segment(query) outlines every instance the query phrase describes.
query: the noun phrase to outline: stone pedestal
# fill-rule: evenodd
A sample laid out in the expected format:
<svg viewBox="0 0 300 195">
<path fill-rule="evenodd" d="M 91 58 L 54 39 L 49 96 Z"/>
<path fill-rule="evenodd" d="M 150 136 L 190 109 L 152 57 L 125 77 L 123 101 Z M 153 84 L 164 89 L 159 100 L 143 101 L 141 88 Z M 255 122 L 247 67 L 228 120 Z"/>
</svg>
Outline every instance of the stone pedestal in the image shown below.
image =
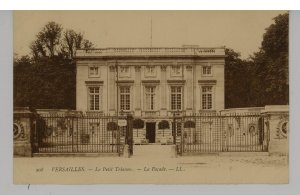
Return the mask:
<svg viewBox="0 0 300 195">
<path fill-rule="evenodd" d="M 271 154 L 288 155 L 289 151 L 289 146 L 288 148 L 289 142 L 289 110 L 288 106 L 281 106 L 275 105 L 277 106 L 266 106 L 262 114 L 264 118 L 265 131 L 269 139 L 266 139 L 266 142 L 268 142 L 268 148 L 269 154 Z"/>
<path fill-rule="evenodd" d="M 33 123 L 33 113 L 29 111 L 30 110 L 27 107 L 23 108 L 18 108 L 14 109 L 13 133 L 14 156 L 32 157 L 32 145 L 34 124 Z"/>
</svg>

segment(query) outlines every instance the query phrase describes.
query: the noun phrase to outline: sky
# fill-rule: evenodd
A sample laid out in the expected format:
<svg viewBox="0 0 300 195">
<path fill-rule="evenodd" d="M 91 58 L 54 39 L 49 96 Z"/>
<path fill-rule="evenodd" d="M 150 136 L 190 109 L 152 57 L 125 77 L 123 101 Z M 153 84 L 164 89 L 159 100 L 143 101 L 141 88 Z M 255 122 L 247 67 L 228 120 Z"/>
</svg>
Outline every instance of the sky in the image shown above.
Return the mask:
<svg viewBox="0 0 300 195">
<path fill-rule="evenodd" d="M 115 47 L 156 47 L 180 47 L 183 45 L 198 45 L 201 47 L 214 47 L 225 46 L 241 53 L 241 57 L 245 59 L 259 50 L 265 29 L 274 22 L 273 18 L 286 11 L 14 11 L 14 52 L 20 56 L 30 54 L 29 46 L 35 39 L 36 34 L 50 21 L 54 21 L 62 25 L 64 29 L 74 29 L 75 31 L 84 33 L 85 38 L 93 42 L 96 48 Z"/>
</svg>

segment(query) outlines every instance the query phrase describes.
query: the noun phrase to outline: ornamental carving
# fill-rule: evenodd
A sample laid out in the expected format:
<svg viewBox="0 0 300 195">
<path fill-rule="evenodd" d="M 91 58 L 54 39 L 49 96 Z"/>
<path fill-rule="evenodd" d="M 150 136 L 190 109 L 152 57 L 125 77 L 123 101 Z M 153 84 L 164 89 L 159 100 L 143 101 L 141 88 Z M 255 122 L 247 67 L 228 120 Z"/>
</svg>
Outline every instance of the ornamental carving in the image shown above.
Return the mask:
<svg viewBox="0 0 300 195">
<path fill-rule="evenodd" d="M 277 138 L 282 139 L 286 139 L 288 135 L 289 129 L 289 123 L 287 117 L 283 116 L 279 118 L 281 119 L 280 120 L 277 125 Z"/>
<path fill-rule="evenodd" d="M 16 140 L 22 140 L 26 138 L 25 136 L 25 132 L 24 127 L 20 121 L 16 120 L 15 120 L 13 124 L 13 138 Z"/>
<path fill-rule="evenodd" d="M 193 68 L 192 65 L 186 65 L 186 70 L 191 71 L 192 71 Z"/>
<path fill-rule="evenodd" d="M 136 72 L 140 72 L 141 68 L 141 66 L 135 66 L 135 70 Z"/>
<path fill-rule="evenodd" d="M 109 68 L 110 72 L 114 72 L 115 71 L 115 67 L 116 66 L 113 65 L 109 66 Z"/>
<path fill-rule="evenodd" d="M 234 134 L 234 128 L 233 124 L 228 124 L 228 137 L 232 137 Z"/>
<path fill-rule="evenodd" d="M 161 71 L 166 71 L 166 67 L 168 66 L 164 65 L 161 65 Z"/>
<path fill-rule="evenodd" d="M 258 126 L 254 123 L 250 123 L 248 126 L 248 133 L 252 136 L 254 136 L 258 134 L 257 127 Z"/>
</svg>

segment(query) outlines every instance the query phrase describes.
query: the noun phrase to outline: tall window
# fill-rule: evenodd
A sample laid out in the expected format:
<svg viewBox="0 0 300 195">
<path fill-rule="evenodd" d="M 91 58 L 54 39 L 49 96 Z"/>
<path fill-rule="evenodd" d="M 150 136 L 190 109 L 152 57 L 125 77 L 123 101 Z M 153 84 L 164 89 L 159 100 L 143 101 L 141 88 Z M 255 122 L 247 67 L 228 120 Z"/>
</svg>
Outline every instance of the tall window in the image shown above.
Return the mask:
<svg viewBox="0 0 300 195">
<path fill-rule="evenodd" d="M 212 109 L 212 86 L 202 86 L 202 109 L 207 110 Z"/>
<path fill-rule="evenodd" d="M 203 66 L 202 69 L 202 75 L 204 76 L 208 76 L 212 75 L 212 73 L 211 66 Z"/>
<path fill-rule="evenodd" d="M 120 87 L 120 109 L 123 110 L 127 111 L 130 110 L 130 87 L 128 86 L 123 86 L 125 87 Z"/>
<path fill-rule="evenodd" d="M 146 110 L 154 110 L 155 108 L 155 87 L 153 86 L 149 86 L 145 87 L 145 96 Z"/>
<path fill-rule="evenodd" d="M 89 110 L 93 111 L 97 111 L 101 110 L 100 98 L 101 96 L 101 91 L 100 87 L 89 87 Z"/>
<path fill-rule="evenodd" d="M 180 86 L 172 86 L 171 89 L 171 110 L 181 110 L 182 108 L 182 87 Z"/>
</svg>

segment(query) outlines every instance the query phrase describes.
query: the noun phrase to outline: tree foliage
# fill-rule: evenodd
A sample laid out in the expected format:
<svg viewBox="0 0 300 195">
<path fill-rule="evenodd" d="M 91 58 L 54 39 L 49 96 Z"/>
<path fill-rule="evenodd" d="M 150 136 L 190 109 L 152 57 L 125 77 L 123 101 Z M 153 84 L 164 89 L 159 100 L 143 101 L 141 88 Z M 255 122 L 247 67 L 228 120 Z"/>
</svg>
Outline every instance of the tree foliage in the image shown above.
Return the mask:
<svg viewBox="0 0 300 195">
<path fill-rule="evenodd" d="M 266 29 L 261 46 L 260 50 L 247 60 L 242 60 L 237 52 L 231 49 L 226 49 L 225 70 L 225 98 L 226 108 L 243 107 L 260 106 L 276 104 L 288 104 L 289 102 L 288 62 L 288 25 L 289 21 L 288 17 L 288 13 L 276 16 L 274 19 L 275 23 Z"/>
<path fill-rule="evenodd" d="M 84 39 L 84 37 L 82 33 L 78 33 L 71 29 L 69 29 L 64 32 L 64 33 L 62 41 L 63 41 L 62 46 L 62 54 L 63 52 L 66 56 L 67 57 L 72 59 L 75 55 L 76 57 L 76 50 L 79 49 L 83 48 L 84 49 L 89 49 L 93 47 L 93 44 L 88 40 Z"/>
<path fill-rule="evenodd" d="M 28 56 L 16 57 L 14 60 L 14 106 L 27 106 L 35 108 L 54 108 L 75 109 L 76 97 L 76 67 L 75 62 L 73 59 L 76 54 L 76 49 L 85 48 L 89 48 L 93 46 L 91 42 L 85 39 L 82 33 L 78 33 L 73 30 L 68 30 L 64 32 L 62 26 L 54 22 L 48 22 L 37 35 L 30 47 L 32 55 L 32 57 Z"/>
</svg>

